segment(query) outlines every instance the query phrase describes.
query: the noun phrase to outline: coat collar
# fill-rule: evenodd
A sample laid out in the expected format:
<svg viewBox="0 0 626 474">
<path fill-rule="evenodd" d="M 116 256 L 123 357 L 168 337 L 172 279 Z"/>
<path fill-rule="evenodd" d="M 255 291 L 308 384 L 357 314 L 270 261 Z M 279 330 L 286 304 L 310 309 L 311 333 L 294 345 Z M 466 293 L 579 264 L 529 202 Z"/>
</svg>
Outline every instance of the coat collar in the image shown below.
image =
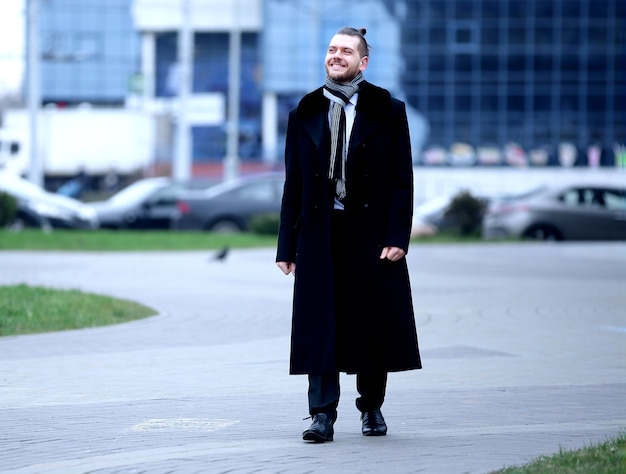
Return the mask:
<svg viewBox="0 0 626 474">
<path fill-rule="evenodd" d="M 391 113 L 391 97 L 388 91 L 364 81 L 361 85 L 356 111 L 357 111 L 350 144 L 351 149 L 361 144 L 379 128 L 389 122 Z M 317 148 L 325 147 L 329 131 L 328 120 L 329 100 L 323 96 L 321 87 L 305 96 L 298 105 L 297 114 L 303 126 L 314 142 Z"/>
</svg>

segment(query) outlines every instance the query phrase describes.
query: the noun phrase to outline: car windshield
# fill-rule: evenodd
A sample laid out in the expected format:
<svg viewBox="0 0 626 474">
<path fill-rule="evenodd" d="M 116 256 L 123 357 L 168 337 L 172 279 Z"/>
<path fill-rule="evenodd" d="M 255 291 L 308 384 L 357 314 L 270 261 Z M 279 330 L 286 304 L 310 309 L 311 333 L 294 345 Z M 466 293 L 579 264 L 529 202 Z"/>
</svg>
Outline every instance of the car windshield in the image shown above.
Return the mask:
<svg viewBox="0 0 626 474">
<path fill-rule="evenodd" d="M 127 203 L 133 203 L 142 200 L 148 196 L 161 184 L 167 183 L 166 181 L 160 180 L 141 180 L 134 183 L 115 194 L 108 201 L 113 204 L 119 205 Z"/>
</svg>

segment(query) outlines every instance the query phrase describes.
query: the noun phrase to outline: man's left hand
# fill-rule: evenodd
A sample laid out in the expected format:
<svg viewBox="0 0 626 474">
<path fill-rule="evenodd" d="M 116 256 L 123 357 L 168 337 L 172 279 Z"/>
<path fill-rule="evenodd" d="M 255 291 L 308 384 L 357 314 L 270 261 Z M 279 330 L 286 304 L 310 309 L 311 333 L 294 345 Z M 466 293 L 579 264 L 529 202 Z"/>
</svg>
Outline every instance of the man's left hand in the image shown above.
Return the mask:
<svg viewBox="0 0 626 474">
<path fill-rule="evenodd" d="M 387 259 L 394 262 L 399 260 L 405 256 L 405 252 L 403 249 L 396 247 L 384 247 L 381 253 L 380 260 Z"/>
</svg>

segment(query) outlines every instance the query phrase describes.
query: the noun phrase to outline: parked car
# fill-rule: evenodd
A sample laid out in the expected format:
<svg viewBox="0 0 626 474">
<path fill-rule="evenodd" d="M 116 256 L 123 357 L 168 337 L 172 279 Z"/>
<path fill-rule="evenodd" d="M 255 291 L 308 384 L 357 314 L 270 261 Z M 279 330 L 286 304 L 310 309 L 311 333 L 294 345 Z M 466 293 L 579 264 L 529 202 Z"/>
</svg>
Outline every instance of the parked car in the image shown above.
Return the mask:
<svg viewBox="0 0 626 474">
<path fill-rule="evenodd" d="M 217 181 L 205 180 L 197 180 L 177 181 L 168 177 L 156 177 L 138 180 L 111 196 L 108 200 L 88 203 L 96 210 L 102 228 L 117 229 L 169 229 L 176 210 L 176 205 L 180 192 L 187 189 L 206 189 L 215 184 Z"/>
<path fill-rule="evenodd" d="M 284 180 L 284 173 L 264 173 L 229 180 L 203 191 L 190 191 L 182 193 L 178 203 L 176 216 L 174 220 L 176 229 L 183 230 L 201 230 L 219 232 L 242 232 L 250 230 L 250 223 L 253 217 L 264 214 L 278 214 L 280 210 Z"/>
<path fill-rule="evenodd" d="M 489 239 L 512 237 L 517 238 L 543 240 L 626 240 L 626 188 L 613 185 L 599 185 L 582 183 L 562 186 L 545 186 L 519 196 L 493 202 L 490 206 L 483 220 L 482 232 L 484 238 Z"/>
<path fill-rule="evenodd" d="M 15 197 L 17 201 L 17 214 L 13 226 L 52 228 L 83 229 L 94 229 L 98 227 L 99 223 L 96 212 L 90 207 L 78 200 L 68 197 L 49 192 L 29 181 L 9 172 L 0 171 L 0 190 Z"/>
</svg>

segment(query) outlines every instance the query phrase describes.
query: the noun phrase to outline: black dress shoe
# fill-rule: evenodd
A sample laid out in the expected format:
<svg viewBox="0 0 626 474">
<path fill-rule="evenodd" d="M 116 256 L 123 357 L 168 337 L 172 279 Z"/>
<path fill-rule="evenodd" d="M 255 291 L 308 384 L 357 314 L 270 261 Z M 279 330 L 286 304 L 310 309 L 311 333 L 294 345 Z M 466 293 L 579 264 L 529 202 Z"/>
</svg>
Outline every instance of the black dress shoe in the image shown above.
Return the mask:
<svg viewBox="0 0 626 474">
<path fill-rule="evenodd" d="M 317 442 L 322 442 L 333 441 L 334 430 L 333 426 L 335 419 L 330 415 L 326 413 L 319 413 L 312 416 L 313 421 L 309 428 L 303 432 L 303 440 Z"/>
<path fill-rule="evenodd" d="M 386 435 L 387 431 L 387 426 L 384 419 L 380 409 L 376 408 L 362 413 L 361 417 L 362 423 L 362 432 L 364 436 L 382 436 Z"/>
</svg>

